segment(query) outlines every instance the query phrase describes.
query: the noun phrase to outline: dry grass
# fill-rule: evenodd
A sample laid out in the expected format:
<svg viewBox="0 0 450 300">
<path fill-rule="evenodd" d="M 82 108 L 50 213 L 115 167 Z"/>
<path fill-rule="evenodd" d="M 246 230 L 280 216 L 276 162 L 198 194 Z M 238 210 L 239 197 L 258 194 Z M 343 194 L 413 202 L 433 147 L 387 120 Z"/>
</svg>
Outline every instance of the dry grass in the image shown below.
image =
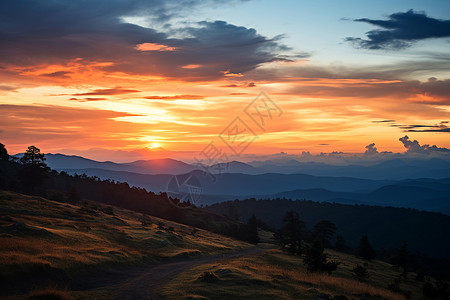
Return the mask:
<svg viewBox="0 0 450 300">
<path fill-rule="evenodd" d="M 307 273 L 302 263 L 301 258 L 289 255 L 278 250 L 268 250 L 261 254 L 247 257 L 225 260 L 218 263 L 199 266 L 180 274 L 164 287 L 161 291 L 162 296 L 168 299 L 182 299 L 194 296 L 206 297 L 206 299 L 274 299 L 312 299 L 319 294 L 338 295 L 343 295 L 351 299 L 360 299 L 361 295 L 368 295 L 375 298 L 384 299 L 405 300 L 405 296 L 388 290 L 388 284 L 392 283 L 394 278 L 398 278 L 400 272 L 393 269 L 391 265 L 378 261 L 370 262 L 368 268 L 370 276 L 367 282 L 359 282 L 352 278 L 352 268 L 358 264 L 365 263 L 354 256 L 333 252 L 329 254 L 342 263 L 343 267 L 331 275 L 312 273 Z M 421 289 L 424 284 L 411 279 L 414 274 L 410 274 L 410 279 L 401 281 L 401 288 L 411 293 L 413 299 L 423 299 Z M 203 282 L 198 278 L 206 272 L 212 272 L 219 277 L 219 281 L 213 284 Z"/>
<path fill-rule="evenodd" d="M 114 265 L 141 265 L 145 263 L 158 262 L 163 259 L 180 256 L 185 257 L 216 254 L 226 251 L 234 251 L 251 247 L 248 244 L 209 232 L 154 217 L 146 217 L 147 223 L 143 227 L 142 214 L 114 207 L 114 215 L 104 213 L 105 207 L 96 203 L 75 205 L 53 201 L 39 197 L 33 197 L 0 190 L 0 277 L 12 280 L 23 278 L 37 278 L 55 270 L 68 274 L 92 268 L 99 269 Z M 164 223 L 164 230 L 158 229 L 158 223 Z"/>
</svg>

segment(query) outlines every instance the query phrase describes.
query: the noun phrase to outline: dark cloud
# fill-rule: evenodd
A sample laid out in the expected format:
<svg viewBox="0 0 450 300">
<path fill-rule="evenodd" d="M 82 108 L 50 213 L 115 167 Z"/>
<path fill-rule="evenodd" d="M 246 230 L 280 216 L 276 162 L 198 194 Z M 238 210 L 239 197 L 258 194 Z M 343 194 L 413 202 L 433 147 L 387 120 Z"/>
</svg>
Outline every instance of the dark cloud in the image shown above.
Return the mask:
<svg viewBox="0 0 450 300">
<path fill-rule="evenodd" d="M 42 76 L 56 78 L 68 78 L 67 74 L 68 75 L 72 73 L 70 72 L 62 71 L 58 71 L 56 72 L 45 74 L 39 75 Z"/>
<path fill-rule="evenodd" d="M 350 37 L 345 40 L 351 42 L 360 47 L 368 49 L 401 49 L 410 47 L 415 41 L 432 38 L 441 38 L 450 37 L 450 20 L 442 20 L 428 17 L 425 12 L 418 12 L 411 10 L 408 11 L 395 13 L 390 15 L 387 20 L 377 20 L 365 18 L 353 20 L 356 22 L 364 22 L 382 28 L 370 31 L 366 33 L 367 39 Z"/>
<path fill-rule="evenodd" d="M 375 155 L 379 153 L 377 149 L 377 147 L 375 147 L 375 143 L 371 143 L 373 144 L 370 144 L 366 146 L 365 147 L 366 150 L 365 150 L 364 154 L 367 155 Z"/>
<path fill-rule="evenodd" d="M 173 96 L 148 96 L 144 97 L 145 99 L 158 100 L 174 100 L 183 99 L 194 100 L 203 99 L 206 97 L 199 95 L 175 95 Z"/>
<path fill-rule="evenodd" d="M 0 91 L 4 91 L 8 92 L 11 91 L 15 91 L 17 88 L 11 86 L 1 85 L 0 86 Z"/>
<path fill-rule="evenodd" d="M 250 83 L 234 84 L 223 85 L 220 87 L 233 88 L 247 88 L 256 87 L 256 84 L 253 82 L 248 82 Z"/>
<path fill-rule="evenodd" d="M 438 124 L 432 125 L 416 125 L 418 124 L 412 125 L 406 125 L 394 124 L 390 126 L 392 127 L 397 127 L 402 129 L 406 132 L 450 132 L 450 127 L 448 127 L 449 121 L 442 121 Z"/>
<path fill-rule="evenodd" d="M 116 95 L 132 93 L 141 92 L 138 90 L 130 89 L 116 88 L 112 88 L 110 89 L 97 89 L 91 92 L 73 94 L 73 96 L 87 96 L 106 95 Z"/>
<path fill-rule="evenodd" d="M 3 2 L 0 12 L 0 63 L 6 66 L 34 67 L 44 64 L 64 64 L 70 61 L 87 64 L 98 62 L 109 62 L 109 66 L 97 67 L 112 71 L 118 71 L 133 74 L 147 74 L 171 77 L 182 77 L 188 80 L 212 79 L 223 77 L 226 71 L 235 74 L 243 73 L 253 69 L 266 62 L 288 59 L 280 53 L 288 49 L 280 43 L 281 36 L 267 38 L 257 33 L 255 29 L 232 25 L 222 21 L 204 21 L 181 28 L 174 28 L 166 22 L 175 16 L 185 15 L 197 7 L 225 2 L 220 0 L 201 1 L 197 0 L 174 1 L 152 0 L 110 0 L 106 3 L 102 0 L 78 0 L 40 1 L 24 0 Z M 125 22 L 123 17 L 137 16 L 150 20 L 149 24 L 156 24 L 153 29 Z M 136 46 L 143 43 L 152 43 L 169 47 L 172 51 L 139 51 Z M 202 68 L 182 68 L 192 64 L 199 64 Z"/>
<path fill-rule="evenodd" d="M 372 121 L 372 123 L 392 123 L 396 121 L 394 120 L 374 120 L 376 121 Z"/>
<path fill-rule="evenodd" d="M 403 137 L 398 140 L 403 143 L 404 147 L 407 149 L 406 153 L 413 153 L 426 154 L 440 152 L 450 153 L 450 149 L 437 147 L 436 145 L 431 146 L 427 144 L 423 145 L 420 145 L 420 144 L 417 140 L 411 141 L 407 135 Z"/>
<path fill-rule="evenodd" d="M 104 98 L 94 98 L 88 97 L 86 98 L 70 98 L 69 100 L 81 102 L 97 101 L 106 100 L 108 99 Z"/>
</svg>

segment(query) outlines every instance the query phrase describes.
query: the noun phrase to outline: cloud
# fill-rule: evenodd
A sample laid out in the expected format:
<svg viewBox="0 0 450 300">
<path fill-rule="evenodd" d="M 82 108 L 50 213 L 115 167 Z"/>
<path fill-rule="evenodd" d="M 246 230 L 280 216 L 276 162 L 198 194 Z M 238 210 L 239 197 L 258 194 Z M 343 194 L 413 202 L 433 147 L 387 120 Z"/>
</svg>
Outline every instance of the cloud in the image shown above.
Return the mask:
<svg viewBox="0 0 450 300">
<path fill-rule="evenodd" d="M 175 17 L 180 18 L 196 8 L 226 2 L 219 0 L 188 0 L 175 2 L 155 0 L 111 0 L 106 4 L 102 0 L 80 1 L 63 0 L 57 1 L 42 1 L 24 0 L 19 2 L 15 1 L 8 1 L 2 4 L 0 32 L 0 65 L 11 71 L 48 65 L 65 65 L 74 61 L 88 65 L 98 62 L 97 70 L 140 75 L 150 75 L 174 78 L 181 78 L 187 81 L 204 80 L 214 80 L 226 76 L 235 76 L 252 70 L 264 63 L 287 59 L 283 52 L 290 50 L 280 43 L 282 36 L 268 38 L 258 33 L 255 29 L 231 24 L 223 21 L 177 22 L 185 27 L 174 27 L 167 22 Z M 131 17 L 137 17 L 148 20 L 153 27 L 145 27 L 130 23 Z"/>
<path fill-rule="evenodd" d="M 376 121 L 372 121 L 372 123 L 392 123 L 396 121 L 394 120 L 374 120 Z"/>
<path fill-rule="evenodd" d="M 111 88 L 109 89 L 97 89 L 91 92 L 73 94 L 73 96 L 87 96 L 106 95 L 116 95 L 132 93 L 141 92 L 138 90 L 131 89 L 115 88 Z"/>
<path fill-rule="evenodd" d="M 254 82 L 248 82 L 250 83 L 237 84 L 233 84 L 223 85 L 220 87 L 233 88 L 247 88 L 256 87 L 256 84 Z"/>
<path fill-rule="evenodd" d="M 0 91 L 7 91 L 5 92 L 15 91 L 18 89 L 15 87 L 4 85 L 0 85 Z"/>
<path fill-rule="evenodd" d="M 2 135 L 2 139 L 9 144 L 25 149 L 25 146 L 34 143 L 38 144 L 41 149 L 47 149 L 62 145 L 76 149 L 90 147 L 94 145 L 102 146 L 106 147 L 111 146 L 115 147 L 122 144 L 124 139 L 132 137 L 140 136 L 142 129 L 140 125 L 124 122 L 115 121 L 118 117 L 134 116 L 133 114 L 95 109 L 85 109 L 54 106 L 22 105 L 12 105 L 0 104 L 0 128 L 4 129 Z M 93 124 L 95 124 L 95 130 L 93 130 Z"/>
<path fill-rule="evenodd" d="M 448 127 L 449 121 L 442 121 L 438 124 L 432 125 L 404 125 L 394 124 L 390 126 L 393 127 L 397 127 L 402 129 L 407 132 L 450 132 L 450 127 Z"/>
<path fill-rule="evenodd" d="M 370 144 L 366 146 L 365 145 L 366 151 L 363 153 L 366 155 L 375 155 L 379 153 L 377 149 L 377 147 L 375 147 L 375 143 L 371 143 L 373 144 Z"/>
<path fill-rule="evenodd" d="M 408 11 L 395 13 L 390 15 L 387 20 L 377 20 L 365 18 L 353 20 L 356 22 L 364 22 L 382 28 L 366 32 L 367 39 L 351 37 L 346 38 L 346 41 L 351 42 L 362 48 L 377 50 L 380 49 L 389 49 L 393 50 L 406 48 L 411 46 L 416 41 L 433 38 L 443 38 L 450 37 L 450 20 L 442 20 L 428 17 L 425 12 L 418 12 L 411 10 Z"/>
<path fill-rule="evenodd" d="M 82 102 L 96 101 L 107 100 L 107 98 L 96 98 L 88 97 L 86 98 L 71 98 L 68 100 Z"/>
<path fill-rule="evenodd" d="M 206 97 L 199 95 L 175 95 L 173 96 L 148 96 L 144 97 L 145 99 L 158 100 L 174 100 L 183 99 L 194 100 L 203 99 Z"/>
<path fill-rule="evenodd" d="M 40 76 L 50 77 L 57 78 L 68 78 L 67 74 L 68 75 L 72 73 L 71 72 L 63 71 L 56 71 L 56 72 L 45 74 L 41 74 Z"/>
<path fill-rule="evenodd" d="M 404 147 L 408 150 L 405 152 L 410 153 L 428 154 L 430 153 L 441 152 L 450 153 L 450 149 L 446 148 L 440 148 L 435 145 L 431 146 L 427 144 L 421 146 L 419 142 L 417 140 L 411 141 L 407 135 L 403 137 L 398 140 L 403 143 Z"/>
</svg>

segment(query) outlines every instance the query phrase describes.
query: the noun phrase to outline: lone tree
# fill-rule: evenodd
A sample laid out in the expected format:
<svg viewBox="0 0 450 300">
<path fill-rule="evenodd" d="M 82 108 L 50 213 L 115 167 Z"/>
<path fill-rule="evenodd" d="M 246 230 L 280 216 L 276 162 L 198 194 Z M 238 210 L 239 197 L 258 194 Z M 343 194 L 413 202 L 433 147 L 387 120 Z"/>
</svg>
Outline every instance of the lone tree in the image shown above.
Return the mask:
<svg viewBox="0 0 450 300">
<path fill-rule="evenodd" d="M 317 240 L 318 238 L 324 247 L 331 247 L 331 239 L 335 234 L 337 229 L 335 224 L 330 221 L 326 220 L 321 220 L 314 226 L 313 230 L 313 234 Z"/>
<path fill-rule="evenodd" d="M 44 154 L 40 152 L 40 149 L 32 145 L 28 147 L 28 148 L 20 160 L 22 164 L 29 166 L 35 166 L 40 168 L 47 169 L 48 167 L 45 162 L 46 159 Z"/>
<path fill-rule="evenodd" d="M 328 256 L 324 253 L 324 249 L 322 243 L 317 238 L 312 244 L 306 247 L 304 254 L 303 261 L 307 268 L 307 272 L 327 272 L 329 275 L 333 271 L 337 269 L 339 262 L 332 261 L 328 261 Z"/>
<path fill-rule="evenodd" d="M 44 154 L 40 152 L 40 149 L 34 146 L 29 146 L 27 150 L 21 158 L 20 161 L 23 165 L 23 168 L 19 172 L 18 176 L 22 186 L 23 190 L 28 193 L 36 193 L 36 187 L 40 186 L 43 182 L 48 176 L 48 172 L 50 168 L 46 165 L 45 160 Z"/>
<path fill-rule="evenodd" d="M 368 237 L 367 235 L 363 235 L 360 240 L 359 244 L 357 248 L 357 255 L 367 260 L 371 260 L 371 259 L 375 258 L 375 251 L 369 242 Z"/>
<path fill-rule="evenodd" d="M 7 160 L 5 161 L 9 160 L 9 156 L 4 144 L 0 143 L 0 160 Z"/>
<path fill-rule="evenodd" d="M 302 252 L 302 243 L 304 227 L 304 223 L 300 220 L 298 214 L 291 210 L 286 212 L 286 213 L 283 219 L 284 224 L 276 234 L 276 238 L 279 240 L 280 244 L 283 249 L 287 248 L 289 252 L 300 255 Z"/>
</svg>

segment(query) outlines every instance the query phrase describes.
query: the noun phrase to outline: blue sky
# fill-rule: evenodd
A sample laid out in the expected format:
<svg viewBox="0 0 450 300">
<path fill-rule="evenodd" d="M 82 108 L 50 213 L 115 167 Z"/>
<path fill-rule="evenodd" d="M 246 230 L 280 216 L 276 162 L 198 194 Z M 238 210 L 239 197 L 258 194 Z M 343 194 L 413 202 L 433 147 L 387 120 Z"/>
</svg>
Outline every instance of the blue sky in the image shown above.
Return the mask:
<svg viewBox="0 0 450 300">
<path fill-rule="evenodd" d="M 413 47 L 401 53 L 393 53 L 389 51 L 369 51 L 361 49 L 356 49 L 343 40 L 348 36 L 364 37 L 365 32 L 375 28 L 371 25 L 351 21 L 359 18 L 384 19 L 392 13 L 409 11 L 409 9 L 426 12 L 428 16 L 440 19 L 450 19 L 450 1 L 439 0 L 425 1 L 388 1 L 384 0 L 374 1 L 327 1 L 323 0 L 315 1 L 287 0 L 283 1 L 259 0 L 253 0 L 209 7 L 204 7 L 186 17 L 191 20 L 223 20 L 231 24 L 254 28 L 262 35 L 272 37 L 282 34 L 286 36 L 282 41 L 294 51 L 311 53 L 314 61 L 322 64 L 338 62 L 356 64 L 369 64 L 390 62 L 401 59 L 409 59 L 423 56 L 422 51 L 442 52 L 448 49 L 450 39 L 434 41 L 420 42 Z"/>
</svg>

